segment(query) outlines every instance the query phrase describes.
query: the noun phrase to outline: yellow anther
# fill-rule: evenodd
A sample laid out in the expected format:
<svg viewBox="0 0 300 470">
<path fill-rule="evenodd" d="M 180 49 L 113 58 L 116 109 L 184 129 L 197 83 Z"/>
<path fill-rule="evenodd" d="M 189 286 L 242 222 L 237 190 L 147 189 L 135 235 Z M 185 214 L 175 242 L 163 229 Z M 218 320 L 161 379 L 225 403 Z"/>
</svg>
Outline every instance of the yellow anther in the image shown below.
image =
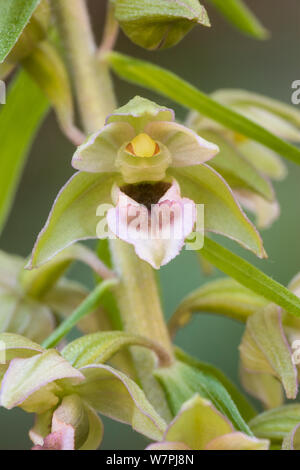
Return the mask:
<svg viewBox="0 0 300 470">
<path fill-rule="evenodd" d="M 137 135 L 128 145 L 126 149 L 127 151 L 135 156 L 140 157 L 152 157 L 158 153 L 159 151 L 159 147 L 157 143 L 148 135 L 144 133 L 140 133 L 142 134 Z"/>
</svg>

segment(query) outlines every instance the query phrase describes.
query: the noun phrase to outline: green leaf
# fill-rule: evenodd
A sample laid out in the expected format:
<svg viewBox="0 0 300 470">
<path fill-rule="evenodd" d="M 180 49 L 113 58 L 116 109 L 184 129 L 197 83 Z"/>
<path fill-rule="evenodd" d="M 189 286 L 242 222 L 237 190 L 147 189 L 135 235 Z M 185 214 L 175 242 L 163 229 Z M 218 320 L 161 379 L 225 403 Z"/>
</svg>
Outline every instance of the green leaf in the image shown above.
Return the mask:
<svg viewBox="0 0 300 470">
<path fill-rule="evenodd" d="M 85 376 L 86 380 L 82 383 L 74 387 L 74 392 L 79 394 L 92 408 L 105 415 L 115 420 L 130 424 L 136 431 L 154 440 L 161 440 L 166 424 L 156 412 L 143 393 L 139 386 L 123 373 L 105 365 L 90 365 L 80 369 L 80 372 Z"/>
<path fill-rule="evenodd" d="M 169 169 L 168 174 L 173 176 L 178 182 L 180 186 L 182 196 L 191 199 L 197 204 L 203 204 L 205 213 L 205 231 L 217 233 L 224 235 L 236 241 L 246 248 L 252 251 L 260 257 L 264 257 L 265 253 L 260 235 L 238 205 L 230 188 L 222 177 L 207 165 L 203 164 L 201 165 L 177 169 Z"/>
<path fill-rule="evenodd" d="M 229 22 L 242 32 L 253 37 L 257 39 L 264 39 L 268 38 L 269 34 L 259 20 L 250 10 L 245 4 L 242 0 L 209 0 L 221 13 Z"/>
<path fill-rule="evenodd" d="M 6 105 L 2 106 L 0 113 L 0 140 L 1 144 L 0 163 L 1 170 L 0 177 L 0 231 L 2 230 L 9 213 L 29 148 L 34 137 L 43 119 L 48 108 L 48 103 L 41 91 L 25 72 L 20 72 L 15 79 L 10 88 L 7 99 Z"/>
<path fill-rule="evenodd" d="M 211 375 L 217 379 L 224 387 L 227 391 L 238 408 L 244 419 L 247 422 L 254 417 L 257 413 L 256 411 L 246 398 L 232 382 L 224 375 L 222 371 L 210 364 L 205 363 L 194 358 L 188 355 L 183 351 L 177 347 L 175 349 L 175 354 L 177 359 L 203 372 Z"/>
<path fill-rule="evenodd" d="M 65 248 L 78 240 L 97 238 L 96 231 L 97 225 L 101 219 L 96 213 L 97 209 L 100 204 L 111 204 L 111 189 L 115 181 L 115 174 L 108 173 L 104 174 L 96 174 L 82 173 L 78 172 L 71 178 L 61 190 L 56 199 L 48 219 L 44 227 L 39 236 L 33 251 L 31 260 L 28 267 L 31 268 L 37 267 L 49 260 Z"/>
<path fill-rule="evenodd" d="M 41 0 L 0 0 L 0 62 L 2 62 L 16 43 L 18 39 L 40 1 Z"/>
<path fill-rule="evenodd" d="M 300 150 L 294 146 L 277 137 L 259 125 L 227 107 L 219 103 L 173 73 L 144 61 L 137 60 L 122 54 L 116 53 L 110 53 L 108 57 L 108 61 L 115 72 L 123 79 L 154 91 L 173 100 L 178 103 L 190 109 L 193 109 L 221 124 L 224 126 L 263 144 L 288 159 L 300 165 Z"/>
<path fill-rule="evenodd" d="M 133 346 L 139 346 L 147 348 L 154 351 L 160 360 L 161 365 L 163 366 L 164 362 L 168 363 L 168 356 L 160 346 L 155 342 L 143 337 L 126 333 L 121 331 L 113 331 L 111 332 L 102 332 L 84 336 L 72 342 L 62 350 L 62 354 L 73 366 L 77 368 L 92 364 L 97 364 L 106 362 L 124 347 Z"/>
<path fill-rule="evenodd" d="M 169 323 L 169 328 L 173 336 L 178 329 L 184 327 L 191 319 L 193 313 L 200 312 L 208 312 L 226 316 L 239 321 L 246 322 L 247 318 L 258 310 L 265 306 L 269 302 L 264 298 L 257 295 L 234 280 L 226 278 L 210 282 L 197 289 L 188 295 L 181 303 L 172 317 Z"/>
<path fill-rule="evenodd" d="M 182 362 L 176 361 L 173 365 L 167 368 L 156 369 L 154 374 L 165 391 L 166 397 L 172 412 L 174 416 L 178 413 L 183 403 L 191 398 L 197 393 L 203 398 L 210 400 L 215 407 L 233 423 L 236 429 L 252 436 L 251 432 L 229 394 L 222 384 L 211 374 L 207 372 L 203 372 L 196 368 Z"/>
<path fill-rule="evenodd" d="M 270 301 L 275 303 L 286 310 L 290 313 L 298 317 L 300 316 L 300 299 L 293 293 L 276 281 L 272 279 L 257 268 L 222 246 L 210 239 L 206 238 L 204 246 L 201 252 L 202 256 L 223 272 L 254 292 Z"/>
<path fill-rule="evenodd" d="M 253 432 L 257 437 L 268 438 L 276 441 L 280 441 L 288 435 L 300 421 L 300 404 L 288 404 L 265 412 L 260 414 L 250 421 L 249 424 Z"/>
</svg>

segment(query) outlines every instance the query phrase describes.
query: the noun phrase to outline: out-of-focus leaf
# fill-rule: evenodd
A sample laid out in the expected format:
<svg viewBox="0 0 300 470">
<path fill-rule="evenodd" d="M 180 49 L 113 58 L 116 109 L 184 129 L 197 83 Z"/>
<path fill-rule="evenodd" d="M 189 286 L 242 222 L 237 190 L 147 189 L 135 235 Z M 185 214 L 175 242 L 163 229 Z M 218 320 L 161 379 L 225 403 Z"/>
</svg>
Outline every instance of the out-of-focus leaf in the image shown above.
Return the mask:
<svg viewBox="0 0 300 470">
<path fill-rule="evenodd" d="M 0 251 L 0 293 L 2 291 L 7 292 L 7 290 L 13 290 L 17 288 L 18 280 L 18 276 L 21 270 L 24 266 L 24 262 L 25 260 L 21 257 L 16 255 L 12 255 L 7 253 L 3 251 Z"/>
<path fill-rule="evenodd" d="M 240 31 L 257 39 L 264 39 L 268 38 L 269 34 L 258 18 L 256 17 L 242 0 L 209 0 L 213 4 L 228 21 Z"/>
<path fill-rule="evenodd" d="M 246 398 L 230 380 L 224 375 L 222 371 L 211 365 L 198 360 L 188 355 L 179 348 L 175 348 L 175 354 L 177 359 L 203 372 L 211 375 L 217 379 L 225 388 L 231 397 L 238 408 L 244 419 L 247 423 L 251 419 L 257 414 L 256 411 Z"/>
<path fill-rule="evenodd" d="M 204 246 L 201 252 L 202 256 L 223 272 L 254 292 L 270 301 L 275 303 L 294 315 L 300 317 L 300 299 L 289 290 L 243 259 L 214 241 L 206 237 Z"/>
<path fill-rule="evenodd" d="M 260 414 L 250 421 L 249 424 L 254 434 L 258 437 L 271 439 L 275 441 L 280 441 L 284 438 L 297 426 L 300 421 L 300 404 L 288 404 L 265 412 Z"/>
<path fill-rule="evenodd" d="M 18 39 L 40 1 L 41 0 L 0 0 L 0 62 L 2 62 L 16 43 Z"/>
<path fill-rule="evenodd" d="M 56 112 L 58 120 L 64 133 L 76 144 L 80 145 L 84 139 L 84 135 L 74 126 L 74 110 L 71 86 L 66 68 L 59 54 L 51 43 L 44 41 L 39 44 L 29 56 L 23 60 L 22 64 L 26 70 L 48 98 Z"/>
<path fill-rule="evenodd" d="M 36 242 L 29 265 L 30 269 L 36 267 L 48 261 L 65 248 L 76 241 L 86 239 L 97 238 L 96 231 L 97 225 L 101 219 L 96 214 L 98 206 L 106 203 L 111 204 L 111 189 L 115 179 L 115 174 L 102 174 L 82 173 L 80 172 L 75 174 L 63 188 L 58 195 L 48 219 Z"/>
<path fill-rule="evenodd" d="M 164 390 L 171 410 L 174 416 L 178 413 L 183 403 L 191 398 L 197 393 L 203 398 L 210 400 L 217 409 L 232 422 L 236 429 L 252 436 L 251 432 L 229 394 L 220 381 L 215 378 L 211 373 L 202 371 L 183 362 L 176 361 L 173 365 L 167 368 L 156 369 L 154 373 Z"/>
<path fill-rule="evenodd" d="M 251 395 L 262 402 L 264 408 L 268 409 L 275 408 L 283 404 L 284 398 L 283 388 L 281 384 L 278 379 L 273 376 L 269 374 L 250 372 L 241 367 L 240 372 L 241 383 L 246 391 Z"/>
<path fill-rule="evenodd" d="M 9 213 L 29 148 L 34 137 L 43 119 L 48 108 L 48 104 L 46 99 L 38 87 L 25 72 L 20 72 L 15 79 L 9 90 L 6 105 L 2 106 L 0 113 L 0 139 L 1 143 L 0 158 L 0 231 L 2 230 Z M 2 3 L 7 1 L 2 0 Z"/>
<path fill-rule="evenodd" d="M 252 120 L 263 126 L 271 132 L 287 140 L 298 142 L 300 141 L 300 111 L 294 106 L 286 104 L 274 99 L 255 93 L 244 90 L 234 89 L 221 89 L 216 91 L 212 94 L 212 98 L 226 106 L 228 106 Z"/>
<path fill-rule="evenodd" d="M 205 216 L 205 231 L 218 233 L 226 236 L 236 241 L 246 248 L 253 251 L 258 257 L 264 257 L 265 253 L 260 235 L 256 229 L 245 215 L 236 201 L 230 188 L 222 177 L 207 165 L 204 164 L 188 168 L 170 169 L 167 172 L 171 175 L 179 182 L 182 196 L 191 199 L 197 204 L 204 204 Z"/>
<path fill-rule="evenodd" d="M 279 379 L 282 383 L 288 398 L 295 398 L 298 390 L 297 375 L 297 371 L 292 359 L 292 354 L 283 330 L 280 310 L 275 304 L 270 304 L 261 311 L 249 317 L 244 335 L 240 347 L 241 359 L 243 367 L 250 372 L 271 374 Z"/>
<path fill-rule="evenodd" d="M 169 322 L 169 328 L 173 336 L 178 329 L 184 327 L 191 319 L 193 313 L 200 312 L 208 312 L 223 315 L 246 323 L 247 318 L 258 310 L 267 305 L 267 299 L 257 295 L 234 280 L 226 278 L 210 282 L 197 289 L 187 296 L 181 303 Z"/>
<path fill-rule="evenodd" d="M 114 355 L 122 349 L 122 348 L 130 346 L 139 346 L 149 348 L 155 352 L 162 363 L 168 359 L 167 355 L 159 345 L 149 339 L 130 334 L 120 331 L 115 331 L 111 332 L 100 332 L 84 336 L 74 341 L 65 347 L 61 354 L 75 367 L 78 368 L 93 364 L 105 363 Z"/>
<path fill-rule="evenodd" d="M 51 311 L 44 305 L 29 299 L 19 298 L 16 293 L 8 294 L 0 294 L 0 332 L 8 332 L 22 335 L 40 344 L 53 331 L 55 324 Z"/>
<path fill-rule="evenodd" d="M 82 383 L 74 387 L 74 391 L 80 395 L 89 405 L 100 413 L 122 422 L 130 424 L 135 430 L 154 440 L 161 440 L 166 424 L 153 408 L 138 385 L 122 373 L 108 366 L 102 365 L 90 365 L 80 369 L 80 372 L 85 376 L 86 380 Z"/>
<path fill-rule="evenodd" d="M 115 52 L 109 54 L 108 60 L 113 69 L 119 76 L 125 80 L 150 89 L 165 96 L 190 109 L 193 109 L 221 124 L 266 146 L 288 159 L 300 165 L 300 150 L 279 138 L 264 128 L 240 114 L 221 104 L 209 97 L 187 82 L 177 76 L 173 73 L 144 61 L 137 60 L 127 56 Z"/>
</svg>

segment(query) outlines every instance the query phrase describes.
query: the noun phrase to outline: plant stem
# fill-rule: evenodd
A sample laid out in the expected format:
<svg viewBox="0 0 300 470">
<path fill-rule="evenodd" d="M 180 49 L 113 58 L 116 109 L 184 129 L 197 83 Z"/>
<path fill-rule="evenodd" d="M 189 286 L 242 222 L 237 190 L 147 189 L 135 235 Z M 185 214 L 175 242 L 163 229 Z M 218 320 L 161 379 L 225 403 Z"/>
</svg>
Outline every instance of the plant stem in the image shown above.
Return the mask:
<svg viewBox="0 0 300 470">
<path fill-rule="evenodd" d="M 98 57 L 101 61 L 106 53 L 112 51 L 116 42 L 118 35 L 119 29 L 119 25 L 114 16 L 114 12 L 115 8 L 111 2 L 107 2 L 107 9 L 105 27 L 103 35 L 102 40 L 98 53 Z"/>
<path fill-rule="evenodd" d="M 81 0 L 52 0 L 55 10 L 61 35 L 69 56 L 71 69 L 75 82 L 81 116 L 86 131 L 95 131 L 102 127 L 106 115 L 110 114 L 116 107 L 109 74 L 105 64 L 97 62 L 95 52 L 95 47 L 85 2 Z M 120 311 L 126 332 L 140 335 L 155 340 L 166 350 L 172 361 L 173 357 L 172 347 L 162 312 L 154 272 L 151 267 L 137 257 L 132 247 L 118 240 L 112 240 L 111 247 L 115 266 L 120 274 L 120 288 L 116 290 Z M 158 412 L 168 421 L 171 417 L 170 412 L 162 388 L 153 376 L 152 372 L 155 365 L 153 354 L 149 351 L 134 350 L 133 355 L 138 377 L 146 394 Z M 105 82 L 103 86 L 99 87 L 99 76 Z"/>
<path fill-rule="evenodd" d="M 86 132 L 91 133 L 103 127 L 107 115 L 111 113 L 116 106 L 112 84 L 110 79 L 108 67 L 105 63 L 99 63 L 97 56 L 97 50 L 90 24 L 87 8 L 84 0 L 52 0 L 53 9 L 61 37 L 63 41 L 69 63 L 75 86 L 79 108 L 83 123 Z"/>
<path fill-rule="evenodd" d="M 118 279 L 109 279 L 97 285 L 97 286 L 81 304 L 72 314 L 71 316 L 61 323 L 43 343 L 42 346 L 45 348 L 52 348 L 56 346 L 76 325 L 83 318 L 97 309 L 100 300 L 104 293 L 110 288 L 114 286 L 118 283 Z"/>
</svg>

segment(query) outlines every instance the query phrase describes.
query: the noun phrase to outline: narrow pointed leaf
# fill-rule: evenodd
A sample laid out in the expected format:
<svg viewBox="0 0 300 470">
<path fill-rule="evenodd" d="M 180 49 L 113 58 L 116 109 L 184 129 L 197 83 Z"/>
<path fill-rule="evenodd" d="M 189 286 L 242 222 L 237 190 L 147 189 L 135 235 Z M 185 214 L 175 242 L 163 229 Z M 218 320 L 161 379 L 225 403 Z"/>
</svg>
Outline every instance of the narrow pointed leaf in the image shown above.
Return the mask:
<svg viewBox="0 0 300 470">
<path fill-rule="evenodd" d="M 177 76 L 173 73 L 144 61 L 137 60 L 125 55 L 117 53 L 111 53 L 108 58 L 109 62 L 116 73 L 125 80 L 150 89 L 158 93 L 171 99 L 187 108 L 195 110 L 228 128 L 248 137 L 262 144 L 280 154 L 284 157 L 300 165 L 300 150 L 288 143 L 277 137 L 262 127 L 238 113 L 212 99 L 192 85 Z"/>
<path fill-rule="evenodd" d="M 10 211 L 24 165 L 26 157 L 32 141 L 43 119 L 48 108 L 48 104 L 46 99 L 38 87 L 25 72 L 20 72 L 14 80 L 9 90 L 6 105 L 1 107 L 0 114 L 0 139 L 1 143 L 0 158 L 0 165 L 1 169 L 0 178 L 0 231 L 2 230 Z"/>
<path fill-rule="evenodd" d="M 266 39 L 269 35 L 268 31 L 264 27 L 259 20 L 251 11 L 244 2 L 243 0 L 209 0 L 230 23 L 242 32 L 253 37 L 257 39 Z"/>
<path fill-rule="evenodd" d="M 254 292 L 270 301 L 275 303 L 294 315 L 300 317 L 300 299 L 294 294 L 286 288 L 243 259 L 217 243 L 210 239 L 206 238 L 204 247 L 201 251 L 202 256 L 223 272 Z"/>
</svg>

